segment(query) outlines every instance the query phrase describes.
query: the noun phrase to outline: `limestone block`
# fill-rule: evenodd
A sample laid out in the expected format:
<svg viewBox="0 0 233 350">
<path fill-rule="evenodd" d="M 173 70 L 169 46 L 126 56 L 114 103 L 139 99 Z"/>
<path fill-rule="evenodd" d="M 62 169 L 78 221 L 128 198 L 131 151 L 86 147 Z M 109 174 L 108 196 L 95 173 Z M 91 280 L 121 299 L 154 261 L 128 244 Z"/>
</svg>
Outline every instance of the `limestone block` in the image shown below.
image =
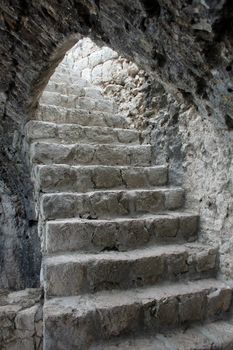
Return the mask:
<svg viewBox="0 0 233 350">
<path fill-rule="evenodd" d="M 179 220 L 179 233 L 183 238 L 191 241 L 196 238 L 197 230 L 199 223 L 199 218 L 197 215 L 192 217 L 184 215 L 182 219 L 183 220 Z"/>
<path fill-rule="evenodd" d="M 209 319 L 213 319 L 215 315 L 220 315 L 221 313 L 229 311 L 230 307 L 231 307 L 232 295 L 232 291 L 229 287 L 228 289 L 218 289 L 209 294 L 207 298 L 207 314 Z"/>
<path fill-rule="evenodd" d="M 217 255 L 217 248 L 213 248 L 208 252 L 210 253 L 206 256 L 204 252 L 202 251 L 199 252 L 196 258 L 197 260 L 197 265 L 196 267 L 197 271 L 204 271 L 215 267 Z"/>
<path fill-rule="evenodd" d="M 102 69 L 102 80 L 103 82 L 107 82 L 112 80 L 112 63 L 113 65 L 112 61 L 106 61 L 108 62 L 104 62 Z"/>
<path fill-rule="evenodd" d="M 95 99 L 102 98 L 102 91 L 100 89 L 92 87 L 88 87 L 86 88 L 85 89 L 85 96 L 91 98 Z"/>
<path fill-rule="evenodd" d="M 102 47 L 101 50 L 103 59 L 103 63 L 104 62 L 108 60 L 113 60 L 118 58 L 119 57 L 117 52 L 113 51 L 111 48 L 104 46 L 106 47 Z"/>
<path fill-rule="evenodd" d="M 6 345 L 3 349 L 4 350 L 33 350 L 35 349 L 34 345 L 34 341 L 32 337 L 30 338 L 15 339 L 14 341 L 13 341 L 7 344 Z"/>
<path fill-rule="evenodd" d="M 89 65 L 91 69 L 92 69 L 98 65 L 102 64 L 104 61 L 103 53 L 103 49 L 100 49 L 90 54 L 89 59 Z"/>
<path fill-rule="evenodd" d="M 184 192 L 182 189 L 179 191 L 174 190 L 174 191 L 171 189 L 165 193 L 165 205 L 167 209 L 172 210 L 176 209 L 178 205 L 179 206 L 181 207 L 184 203 Z"/>
<path fill-rule="evenodd" d="M 79 97 L 78 103 L 81 109 L 87 110 L 87 111 L 91 110 L 96 109 L 96 103 L 95 99 L 90 98 L 86 97 L 81 97 L 80 99 Z"/>
<path fill-rule="evenodd" d="M 179 313 L 180 321 L 183 322 L 190 320 L 195 321 L 199 320 L 199 319 L 204 317 L 205 307 L 205 297 L 204 293 L 191 294 L 190 292 L 190 295 L 183 296 L 180 298 L 179 307 Z"/>
<path fill-rule="evenodd" d="M 84 57 L 88 55 L 92 52 L 95 52 L 98 48 L 98 47 L 91 39 L 87 38 L 86 38 L 80 41 L 80 51 L 82 52 L 82 56 Z M 78 56 L 79 55 L 79 51 L 77 51 Z M 74 47 L 74 52 L 76 51 Z M 79 46 L 78 47 L 79 49 Z"/>
<path fill-rule="evenodd" d="M 16 317 L 15 320 L 16 329 L 21 330 L 30 331 L 33 336 L 35 329 L 35 316 L 38 309 L 38 305 L 35 305 L 30 308 L 25 309 L 19 312 Z"/>
<path fill-rule="evenodd" d="M 87 68 L 89 67 L 89 61 L 88 57 L 84 57 L 84 58 L 78 60 L 75 65 L 75 70 L 78 71 L 82 71 Z"/>
<path fill-rule="evenodd" d="M 83 70 L 81 74 L 82 79 L 84 79 L 89 82 L 93 81 L 92 80 L 92 72 L 90 68 L 87 68 Z"/>
<path fill-rule="evenodd" d="M 169 220 L 165 217 L 161 217 L 163 218 L 158 218 L 154 223 L 153 229 L 154 229 L 159 239 L 160 236 L 162 238 L 166 237 L 170 238 L 178 236 L 177 235 L 177 234 L 179 226 L 179 218 L 173 218 L 170 220 Z"/>
<path fill-rule="evenodd" d="M 153 331 L 156 329 L 162 329 L 165 327 L 175 327 L 178 323 L 178 302 L 176 299 L 172 298 L 163 298 L 165 299 L 155 303 L 156 302 L 148 302 L 148 304 L 144 306 L 145 320 L 145 327 L 150 330 Z"/>
<path fill-rule="evenodd" d="M 130 66 L 129 64 L 128 70 L 128 74 L 133 77 L 134 77 L 138 74 L 139 70 L 138 66 L 135 64 L 131 64 Z"/>
<path fill-rule="evenodd" d="M 91 80 L 93 84 L 100 84 L 102 82 L 103 76 L 103 67 L 102 65 L 98 65 L 93 68 L 92 73 Z"/>
<path fill-rule="evenodd" d="M 99 112 L 100 111 L 111 113 L 115 113 L 114 112 L 116 109 L 116 107 L 113 101 L 111 100 L 102 99 L 98 99 L 96 102 L 96 108 Z"/>
<path fill-rule="evenodd" d="M 37 337 L 42 338 L 43 334 L 43 321 L 41 320 L 35 323 L 35 329 Z"/>
</svg>

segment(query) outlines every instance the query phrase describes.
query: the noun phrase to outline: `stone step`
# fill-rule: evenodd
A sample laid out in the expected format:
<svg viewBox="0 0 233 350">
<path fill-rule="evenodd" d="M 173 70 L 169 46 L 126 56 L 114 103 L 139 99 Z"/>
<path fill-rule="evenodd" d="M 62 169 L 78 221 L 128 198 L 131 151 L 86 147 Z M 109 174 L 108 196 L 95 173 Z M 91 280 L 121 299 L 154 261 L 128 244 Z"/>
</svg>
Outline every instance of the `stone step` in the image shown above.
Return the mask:
<svg viewBox="0 0 233 350">
<path fill-rule="evenodd" d="M 81 87 L 87 87 L 91 86 L 91 83 L 87 80 L 83 78 L 81 78 L 79 73 L 73 71 L 69 71 L 65 70 L 67 71 L 55 71 L 47 86 L 55 84 L 62 84 L 73 85 L 77 85 Z M 46 91 L 47 89 L 47 87 L 46 86 Z"/>
<path fill-rule="evenodd" d="M 59 142 L 63 144 L 81 143 L 94 144 L 134 144 L 139 145 L 140 143 L 141 134 L 137 131 L 132 129 L 123 129 L 104 127 L 96 127 L 83 126 L 75 124 L 59 124 L 48 122 L 30 120 L 25 127 L 27 140 L 28 142 L 39 141 L 43 140 L 45 142 Z"/>
<path fill-rule="evenodd" d="M 198 281 L 172 284 L 125 291 L 105 291 L 90 295 L 85 295 L 74 297 L 55 298 L 45 302 L 44 311 L 44 323 L 45 327 L 44 336 L 44 349 L 47 350 L 61 349 L 80 350 L 88 349 L 95 342 L 102 340 L 108 340 L 114 337 L 132 334 L 140 334 L 147 331 L 155 333 L 183 325 L 187 327 L 190 323 L 207 320 L 216 320 L 221 318 L 225 312 L 229 311 L 231 303 L 232 291 L 227 285 L 219 281 L 210 279 Z"/>
<path fill-rule="evenodd" d="M 44 91 L 40 99 L 40 103 L 43 104 L 63 107 L 70 108 L 77 108 L 89 110 L 104 111 L 102 112 L 114 113 L 117 111 L 117 107 L 115 103 L 111 99 L 101 98 L 95 98 L 84 96 L 74 95 L 68 94 L 70 95 L 64 95 L 60 93 L 56 92 Z"/>
<path fill-rule="evenodd" d="M 233 324 L 225 321 L 217 321 L 215 322 L 192 326 L 193 327 L 177 329 L 173 331 L 163 333 L 159 333 L 154 336 L 147 335 L 135 337 L 128 337 L 128 339 L 120 339 L 106 343 L 94 344 L 89 350 L 208 350 L 212 349 L 219 350 L 233 350 Z"/>
<path fill-rule="evenodd" d="M 75 95 L 79 97 L 84 97 L 84 96 L 92 98 L 103 98 L 102 90 L 97 87 L 93 86 L 90 87 L 86 85 L 85 80 L 84 83 L 78 84 L 74 84 L 60 83 L 52 82 L 47 85 L 45 89 L 45 93 L 59 93 L 63 95 Z"/>
<path fill-rule="evenodd" d="M 135 218 L 130 218 L 103 220 L 67 219 L 63 220 L 47 221 L 46 226 L 46 250 L 48 254 L 59 252 L 72 251 L 98 252 L 105 251 L 124 251 L 128 249 L 134 249 L 138 247 L 156 243 L 170 244 L 178 243 L 191 242 L 197 240 L 198 222 L 198 216 L 193 214 L 182 212 L 172 212 L 161 215 L 143 216 Z"/>
<path fill-rule="evenodd" d="M 63 164 L 76 165 L 80 164 L 93 165 L 122 165 L 126 166 L 130 165 L 139 166 L 149 166 L 155 162 L 153 151 L 151 145 L 122 146 L 124 145 L 93 145 L 87 144 L 65 145 L 54 143 L 46 143 L 39 142 L 31 144 L 30 154 L 32 163 L 47 164 Z"/>
<path fill-rule="evenodd" d="M 154 186 L 162 186 L 167 184 L 168 178 L 168 171 L 166 166 L 142 167 L 105 166 L 98 165 L 90 166 L 49 165 L 37 165 L 34 170 L 34 177 L 39 190 L 45 193 L 52 192 L 84 192 L 102 189 L 117 189 L 150 188 Z"/>
<path fill-rule="evenodd" d="M 43 264 L 43 272 L 46 297 L 48 298 L 60 296 L 66 296 L 97 292 L 102 290 L 127 289 L 142 287 L 148 285 L 153 285 L 163 281 L 191 280 L 201 278 L 214 277 L 216 273 L 217 249 L 212 248 L 196 243 L 180 245 L 174 245 L 156 246 L 124 252 L 104 252 L 97 254 L 89 253 L 68 253 L 60 255 L 55 255 L 45 258 Z"/>
<path fill-rule="evenodd" d="M 129 122 L 123 117 L 119 115 L 104 112 L 94 111 L 88 111 L 84 109 L 74 109 L 56 106 L 41 104 L 38 109 L 36 115 L 36 119 L 44 121 L 59 123 L 79 124 L 85 126 L 95 126 L 117 128 L 129 128 Z"/>
<path fill-rule="evenodd" d="M 78 217 L 94 219 L 97 218 L 105 218 L 123 216 L 134 216 L 142 214 L 160 212 L 166 210 L 174 210 L 183 206 L 184 202 L 184 192 L 182 188 L 172 187 L 168 187 L 166 188 L 157 188 L 149 190 L 110 190 L 81 193 L 58 193 L 44 194 L 41 198 L 41 202 L 40 207 L 42 218 L 48 220 Z"/>
<path fill-rule="evenodd" d="M 40 103 L 41 102 L 46 99 L 46 96 L 54 93 L 59 94 L 66 95 L 70 95 L 68 94 L 74 95 L 78 97 L 84 97 L 85 95 L 85 88 L 87 88 L 84 83 L 84 86 L 77 84 L 68 84 L 65 82 L 56 82 L 50 81 L 46 87 L 41 97 Z"/>
</svg>

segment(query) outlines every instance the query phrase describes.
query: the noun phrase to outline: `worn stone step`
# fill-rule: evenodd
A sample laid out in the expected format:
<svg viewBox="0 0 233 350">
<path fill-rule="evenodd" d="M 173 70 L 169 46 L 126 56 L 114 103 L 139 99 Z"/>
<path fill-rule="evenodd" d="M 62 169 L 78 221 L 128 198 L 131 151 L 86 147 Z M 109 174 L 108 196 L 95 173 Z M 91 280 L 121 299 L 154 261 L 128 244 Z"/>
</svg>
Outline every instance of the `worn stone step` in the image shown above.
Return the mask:
<svg viewBox="0 0 233 350">
<path fill-rule="evenodd" d="M 85 92 L 86 84 L 84 84 L 84 86 L 77 84 L 68 84 L 65 82 L 50 81 L 46 87 L 41 97 L 40 102 L 41 104 L 43 100 L 46 100 L 46 95 L 50 96 L 50 93 L 54 94 L 53 93 L 65 95 L 70 95 L 68 94 L 74 95 L 78 97 L 83 97 L 85 96 Z"/>
<path fill-rule="evenodd" d="M 159 333 L 155 336 L 147 335 L 135 337 L 129 337 L 125 339 L 119 339 L 106 343 L 94 344 L 89 350 L 212 350 L 233 350 L 233 324 L 225 321 L 217 321 L 215 322 L 192 326 L 188 328 L 181 328 L 169 332 Z"/>
<path fill-rule="evenodd" d="M 56 143 L 48 143 L 38 142 L 33 144 L 32 143 L 30 153 L 32 163 L 47 164 L 63 164 L 76 165 L 80 164 L 93 165 L 121 165 L 148 166 L 155 163 L 155 157 L 151 145 L 138 145 L 134 146 L 118 145 L 79 144 L 73 145 L 64 145 Z"/>
<path fill-rule="evenodd" d="M 114 113 L 117 111 L 117 107 L 115 103 L 111 99 L 107 99 L 103 97 L 101 98 L 95 98 L 86 96 L 72 95 L 70 94 L 66 95 L 56 92 L 44 91 L 40 99 L 40 103 L 42 104 L 58 106 L 69 108 L 77 108 L 89 110 L 94 110 L 106 112 L 110 113 Z"/>
<path fill-rule="evenodd" d="M 80 97 L 84 97 L 84 96 L 92 98 L 103 98 L 102 90 L 97 87 L 93 86 L 86 86 L 85 80 L 84 83 L 82 81 L 81 84 L 74 84 L 60 83 L 52 82 L 47 85 L 45 89 L 45 94 L 49 92 L 54 93 L 59 93 L 63 95 L 74 95 Z"/>
<path fill-rule="evenodd" d="M 85 126 L 95 126 L 117 128 L 129 128 L 129 123 L 125 118 L 120 115 L 97 111 L 92 110 L 88 111 L 84 109 L 74 109 L 56 106 L 41 104 L 38 109 L 36 115 L 36 119 L 44 121 L 60 123 L 78 124 Z"/>
<path fill-rule="evenodd" d="M 104 251 L 123 251 L 129 249 L 134 249 L 138 247 L 156 243 L 178 243 L 191 242 L 197 239 L 198 223 L 198 216 L 193 214 L 182 212 L 170 212 L 160 215 L 146 216 L 142 216 L 135 218 L 129 218 L 102 220 L 74 219 L 57 220 L 53 221 L 47 221 L 46 228 L 46 250 L 48 254 L 57 252 L 74 251 L 99 252 Z"/>
<path fill-rule="evenodd" d="M 156 246 L 124 252 L 104 252 L 97 254 L 68 253 L 60 255 L 55 255 L 45 258 L 43 264 L 43 272 L 45 283 L 45 292 L 47 298 L 58 296 L 66 296 L 97 292 L 102 290 L 127 289 L 157 284 L 162 281 L 190 280 L 199 278 L 214 277 L 216 272 L 217 250 L 197 243 L 180 245 L 174 245 Z"/>
<path fill-rule="evenodd" d="M 79 73 L 77 72 L 72 71 L 74 70 L 69 71 L 65 70 L 67 71 L 55 71 L 46 88 L 46 91 L 47 89 L 48 85 L 59 84 L 73 85 L 77 85 L 81 87 L 87 87 L 91 86 L 90 82 L 87 80 L 83 78 L 81 78 Z"/>
<path fill-rule="evenodd" d="M 52 166 L 43 165 L 35 166 L 34 175 L 39 190 L 45 193 L 52 192 L 84 192 L 102 189 L 112 189 L 117 188 L 121 189 L 146 188 L 156 186 L 162 186 L 167 184 L 168 176 L 167 166 L 141 167 L 106 166 L 97 165 L 89 166 L 50 165 Z"/>
<path fill-rule="evenodd" d="M 101 144 L 140 144 L 141 135 L 138 131 L 131 129 L 123 129 L 103 127 L 92 126 L 92 127 L 87 126 L 83 126 L 75 124 L 59 124 L 47 122 L 31 120 L 32 121 L 28 122 L 25 128 L 28 142 L 36 141 L 53 142 L 59 142 L 65 144 L 79 143 L 96 144 L 96 143 Z"/>
<path fill-rule="evenodd" d="M 160 212 L 166 210 L 174 210 L 183 206 L 184 202 L 184 192 L 182 188 L 174 187 L 163 188 L 157 188 L 149 190 L 110 190 L 81 193 L 56 193 L 44 194 L 41 199 L 41 203 L 40 207 L 42 218 L 49 220 L 77 217 L 88 218 L 105 218 L 123 216 L 135 216 L 140 214 Z"/>
<path fill-rule="evenodd" d="M 89 295 L 85 295 L 74 297 L 55 298 L 45 302 L 44 311 L 44 323 L 45 327 L 44 338 L 44 345 L 46 350 L 62 349 L 77 350 L 81 350 L 88 349 L 95 342 L 102 340 L 108 340 L 114 337 L 131 334 L 139 334 L 145 331 L 153 332 L 155 334 L 166 329 L 177 327 L 185 324 L 186 328 L 191 322 L 220 319 L 225 312 L 229 311 L 231 303 L 232 291 L 227 285 L 219 281 L 210 279 L 198 281 L 172 284 L 125 291 L 107 291 Z"/>
</svg>

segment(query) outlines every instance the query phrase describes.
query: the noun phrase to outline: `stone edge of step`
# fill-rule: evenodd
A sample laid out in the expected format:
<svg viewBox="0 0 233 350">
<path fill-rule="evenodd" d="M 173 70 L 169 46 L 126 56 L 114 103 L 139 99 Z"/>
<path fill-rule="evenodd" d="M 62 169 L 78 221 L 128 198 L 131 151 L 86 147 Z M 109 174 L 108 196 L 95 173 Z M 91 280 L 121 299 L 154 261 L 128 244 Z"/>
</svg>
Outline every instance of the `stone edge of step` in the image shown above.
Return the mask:
<svg viewBox="0 0 233 350">
<path fill-rule="evenodd" d="M 99 343 L 92 346 L 89 350 L 142 350 L 142 345 L 144 350 L 150 350 L 154 349 L 163 350 L 194 350 L 194 345 L 196 350 L 203 350 L 211 349 L 216 349 L 229 350 L 233 349 L 233 324 L 225 321 L 216 321 L 216 322 L 201 324 L 197 324 L 187 328 L 174 329 L 174 331 L 159 333 L 153 337 L 153 336 L 146 337 L 142 335 L 137 337 L 122 338 L 108 343 Z"/>
</svg>

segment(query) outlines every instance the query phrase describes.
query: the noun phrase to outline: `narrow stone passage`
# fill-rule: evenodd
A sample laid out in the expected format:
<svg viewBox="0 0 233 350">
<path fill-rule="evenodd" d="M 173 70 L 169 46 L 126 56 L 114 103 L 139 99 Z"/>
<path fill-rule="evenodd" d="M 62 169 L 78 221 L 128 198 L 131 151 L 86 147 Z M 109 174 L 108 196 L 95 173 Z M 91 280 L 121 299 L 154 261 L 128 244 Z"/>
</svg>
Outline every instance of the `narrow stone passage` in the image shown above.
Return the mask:
<svg viewBox="0 0 233 350">
<path fill-rule="evenodd" d="M 224 283 L 216 279 L 218 268 L 218 249 L 198 243 L 198 215 L 183 210 L 185 197 L 183 189 L 169 184 L 169 170 L 166 164 L 157 164 L 153 148 L 139 131 L 131 128 L 128 119 L 118 115 L 113 102 L 103 97 L 99 89 L 82 80 L 82 88 L 71 84 L 69 73 L 60 73 L 58 81 L 54 76 L 43 95 L 37 120 L 31 120 L 26 127 L 27 140 L 30 145 L 30 156 L 44 257 L 42 278 L 45 291 L 44 320 L 44 350 L 133 349 L 149 350 L 156 349 L 233 349 L 233 325 L 224 321 L 231 306 L 232 290 Z"/>
</svg>

